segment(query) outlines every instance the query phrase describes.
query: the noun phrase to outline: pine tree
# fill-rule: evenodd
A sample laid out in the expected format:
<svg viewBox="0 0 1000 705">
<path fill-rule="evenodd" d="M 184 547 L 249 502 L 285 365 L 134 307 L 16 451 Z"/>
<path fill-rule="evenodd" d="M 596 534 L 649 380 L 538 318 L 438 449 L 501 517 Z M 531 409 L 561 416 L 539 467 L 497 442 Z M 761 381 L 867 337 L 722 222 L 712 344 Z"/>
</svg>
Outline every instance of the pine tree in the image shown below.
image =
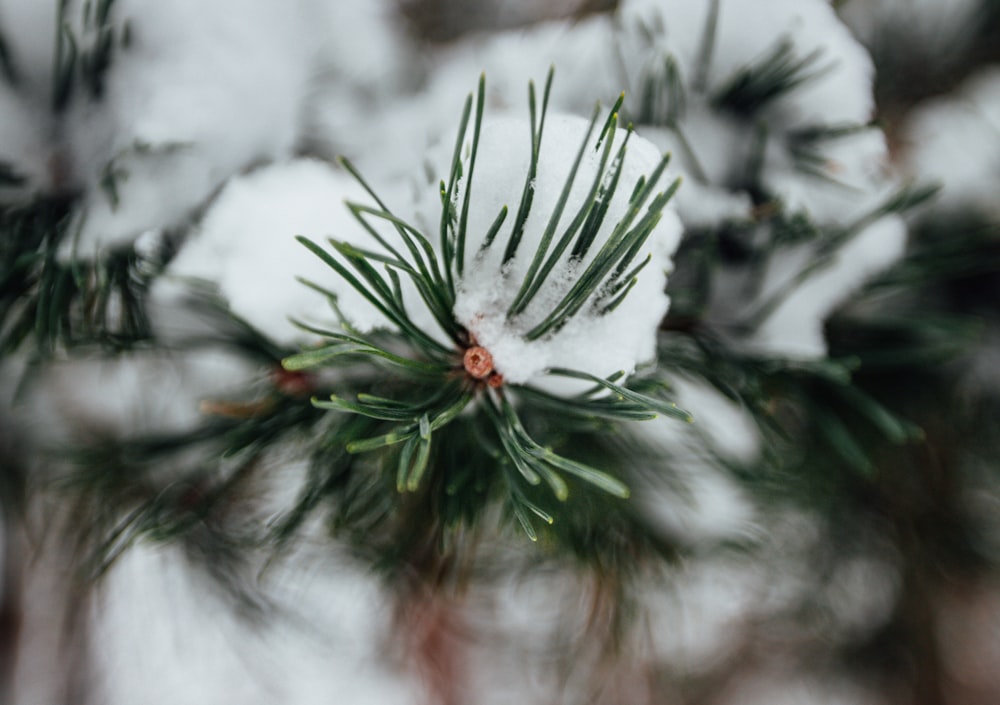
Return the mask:
<svg viewBox="0 0 1000 705">
<path fill-rule="evenodd" d="M 989 656 L 997 649 L 996 371 L 1000 135 L 995 0 L 934 2 L 798 0 L 518 4 L 445 2 L 141 3 L 136 0 L 0 2 L 0 539 L 0 700 L 13 703 L 238 702 L 485 703 L 986 702 L 1000 690 Z"/>
</svg>

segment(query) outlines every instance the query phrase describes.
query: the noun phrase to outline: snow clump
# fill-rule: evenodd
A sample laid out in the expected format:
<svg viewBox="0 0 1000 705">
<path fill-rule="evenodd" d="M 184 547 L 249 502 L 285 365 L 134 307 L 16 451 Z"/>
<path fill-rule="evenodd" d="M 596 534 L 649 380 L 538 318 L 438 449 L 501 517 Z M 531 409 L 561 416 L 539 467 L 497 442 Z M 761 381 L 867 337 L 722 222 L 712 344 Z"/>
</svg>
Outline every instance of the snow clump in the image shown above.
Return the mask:
<svg viewBox="0 0 1000 705">
<path fill-rule="evenodd" d="M 633 265 L 650 258 L 648 265 L 638 274 L 634 288 L 617 309 L 602 315 L 599 300 L 603 292 L 598 289 L 584 307 L 561 328 L 531 341 L 526 334 L 554 310 L 626 215 L 634 184 L 655 170 L 663 156 L 655 146 L 634 134 L 630 138 L 618 187 L 608 205 L 607 214 L 593 244 L 582 260 L 570 259 L 569 247 L 526 310 L 510 318 L 506 315 L 525 278 L 587 130 L 589 121 L 574 116 L 550 115 L 545 124 L 534 187 L 534 201 L 517 254 L 511 261 L 503 262 L 510 225 L 500 231 L 494 244 L 471 262 L 460 283 L 454 311 L 456 317 L 493 356 L 496 369 L 510 383 L 541 383 L 540 377 L 550 367 L 568 368 L 604 377 L 619 371 L 630 373 L 640 364 L 654 359 L 658 326 L 667 310 L 666 275 L 683 231 L 679 219 L 669 203 Z M 528 124 L 526 120 L 496 119 L 484 124 L 472 186 L 467 252 L 476 254 L 497 214 L 505 204 L 515 213 L 529 165 Z M 555 236 L 559 237 L 584 202 L 601 166 L 593 134 L 586 149 Z M 665 175 L 657 186 L 657 191 L 667 190 L 672 178 Z M 620 128 L 614 136 L 620 140 L 626 132 Z"/>
</svg>

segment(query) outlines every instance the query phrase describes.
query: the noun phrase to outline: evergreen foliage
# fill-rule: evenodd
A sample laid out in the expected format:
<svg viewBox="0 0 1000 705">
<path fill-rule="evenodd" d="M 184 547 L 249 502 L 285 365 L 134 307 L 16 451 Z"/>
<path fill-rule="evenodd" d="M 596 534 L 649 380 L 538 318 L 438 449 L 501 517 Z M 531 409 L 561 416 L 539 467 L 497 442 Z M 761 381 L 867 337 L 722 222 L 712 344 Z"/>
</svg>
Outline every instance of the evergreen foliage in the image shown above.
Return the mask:
<svg viewBox="0 0 1000 705">
<path fill-rule="evenodd" d="M 893 675 L 934 659 L 940 645 L 921 623 L 949 575 L 995 576 L 1000 532 L 967 496 L 996 497 L 996 388 L 978 380 L 996 345 L 1000 229 L 992 213 L 935 208 L 941 184 L 885 179 L 863 194 L 831 155 L 848 153 L 854 139 L 880 138 L 883 121 L 795 122 L 796 97 L 838 70 L 838 57 L 778 35 L 765 52 L 731 72 L 720 69 L 719 28 L 727 3 L 707 0 L 694 65 L 660 49 L 664 28 L 643 21 L 636 36 L 611 23 L 615 38 L 645 36 L 646 64 L 622 66 L 635 90 L 592 112 L 578 150 L 565 156 L 565 185 L 549 203 L 535 193 L 558 73 L 550 69 L 541 92 L 528 85 L 528 139 L 509 152 L 529 155 L 519 199 L 495 213 L 471 214 L 489 160 L 507 156 L 480 150 L 484 119 L 493 108 L 485 77 L 452 116 L 456 128 L 445 174 L 433 174 L 431 223 L 389 203 L 382 184 L 353 159 L 327 160 L 358 183 L 366 197 L 343 203 L 367 245 L 339 233 L 295 238 L 327 271 L 296 283 L 329 304 L 330 325 L 292 317 L 305 343 L 289 344 L 243 318 L 214 282 L 179 282 L 185 297 L 167 302 L 152 295 L 178 251 L 199 238 L 199 220 L 216 201 L 217 191 L 155 232 L 82 253 L 77 247 L 87 193 L 101 192 L 115 213 L 129 177 L 126 157 L 168 158 L 200 147 L 184 141 L 136 142 L 108 157 L 99 175 L 82 185 L 64 177 L 55 154 L 46 184 L 0 148 L 0 374 L 9 387 L 0 420 L 0 529 L 12 547 L 44 497 L 72 528 L 71 561 L 80 594 L 100 589 L 129 551 L 145 545 L 180 546 L 249 619 L 275 616 L 253 583 L 312 541 L 343 548 L 394 593 L 400 617 L 411 604 L 461 604 L 468 594 L 497 585 L 506 566 L 546 565 L 592 577 L 597 586 L 588 627 L 612 635 L 597 662 L 631 663 L 625 643 L 648 618 L 643 600 L 699 561 L 786 566 L 771 517 L 804 516 L 814 531 L 815 570 L 783 605 L 760 619 L 789 627 L 791 650 L 831 618 L 828 598 L 846 564 L 860 556 L 892 565 L 899 582 L 882 623 L 809 647 L 847 673 L 861 663 Z M 669 275 L 670 310 L 655 333 L 657 360 L 608 375 L 556 364 L 525 382 L 507 380 L 455 307 L 472 275 L 487 274 L 514 293 L 499 315 L 504 325 L 526 320 L 524 342 L 547 341 L 575 322 L 618 316 L 639 280 L 660 265 L 647 251 L 666 214 L 681 211 L 687 184 L 746 203 L 746 210 L 688 224 Z M 96 361 L 109 367 L 160 355 L 182 366 L 198 354 L 222 352 L 254 371 L 226 393 L 206 392 L 194 423 L 103 428 L 98 420 L 78 432 L 18 436 L 65 400 L 45 401 L 45 380 L 62 365 Z M 137 47 L 124 2 L 58 0 L 49 98 L 42 112 L 58 134 L 81 106 L 100 106 L 112 98 L 116 67 Z M 809 286 L 868 255 L 846 254 L 885 223 L 904 225 L 910 241 L 893 265 L 871 267 L 811 314 L 826 347 L 822 353 L 799 355 L 760 342 L 787 307 L 810 296 Z M 920 87 L 899 80 L 923 63 L 903 54 L 899 37 L 879 34 L 872 45 L 883 112 L 894 115 L 982 61 L 987 41 L 972 41 L 952 67 Z M 722 477 L 757 514 L 758 532 L 701 537 L 662 518 L 692 502 L 701 471 Z M 625 158 L 645 128 L 663 130 L 677 150 L 636 182 L 627 182 Z M 0 25 L 1 99 L 30 93 L 11 27 Z M 660 656 L 635 656 L 654 682 L 699 702 L 696 680 Z M 741 148 L 719 171 L 696 121 L 707 115 L 735 133 Z M 343 302 L 348 288 L 384 318 L 384 326 L 361 330 Z M 749 421 L 747 433 L 698 415 L 706 396 Z M 971 35 L 990 38 L 996 3 L 984 2 Z M 727 452 L 725 435 L 752 437 L 752 452 Z M 827 194 L 852 204 L 831 215 L 814 207 Z M 608 217 L 615 196 L 626 204 L 623 217 Z M 577 391 L 559 394 L 544 384 L 554 379 Z M 593 178 L 580 177 L 585 159 L 597 160 Z M 472 214 L 493 224 L 485 233 L 471 227 Z M 171 314 L 196 323 L 177 334 Z M 535 240 L 528 223 L 545 223 Z"/>
</svg>

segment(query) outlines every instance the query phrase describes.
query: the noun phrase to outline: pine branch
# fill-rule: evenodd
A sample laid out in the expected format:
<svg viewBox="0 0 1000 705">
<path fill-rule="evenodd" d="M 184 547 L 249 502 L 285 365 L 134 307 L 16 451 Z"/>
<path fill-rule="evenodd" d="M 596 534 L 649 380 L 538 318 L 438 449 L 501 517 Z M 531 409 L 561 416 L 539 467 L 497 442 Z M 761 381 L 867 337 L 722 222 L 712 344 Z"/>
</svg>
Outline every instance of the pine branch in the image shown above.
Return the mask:
<svg viewBox="0 0 1000 705">
<path fill-rule="evenodd" d="M 802 285 L 817 273 L 824 270 L 833 264 L 840 249 L 868 226 L 885 216 L 905 212 L 927 202 L 937 191 L 937 187 L 909 185 L 900 189 L 889 197 L 882 203 L 856 219 L 852 223 L 829 234 L 820 242 L 817 255 L 790 278 L 787 284 L 758 306 L 753 314 L 749 316 L 748 322 L 751 327 L 760 326 L 790 296 Z"/>
<path fill-rule="evenodd" d="M 728 111 L 744 117 L 751 117 L 776 99 L 792 91 L 801 85 L 820 76 L 829 70 L 831 66 L 816 66 L 823 53 L 820 49 L 801 57 L 796 56 L 793 43 L 787 39 L 782 39 L 769 52 L 754 63 L 738 71 L 715 92 L 711 102 L 719 109 Z"/>
<path fill-rule="evenodd" d="M 384 370 L 377 384 L 354 386 L 353 395 L 340 392 L 312 400 L 315 408 L 367 417 L 375 422 L 373 435 L 342 439 L 349 453 L 393 453 L 396 491 L 404 493 L 424 492 L 429 477 L 448 470 L 434 466 L 434 448 L 457 441 L 451 424 L 469 412 L 488 418 L 501 453 L 488 464 L 508 483 L 507 498 L 521 526 L 530 526 L 526 511 L 547 520 L 558 518 L 525 498 L 526 489 L 544 480 L 559 501 L 568 499 L 565 472 L 611 495 L 627 497 L 627 488 L 612 476 L 554 452 L 535 441 L 521 424 L 514 406 L 561 404 L 576 416 L 635 420 L 663 413 L 687 419 L 675 406 L 603 380 L 590 380 L 614 393 L 558 399 L 527 386 L 508 384 L 493 370 L 489 352 L 479 347 L 450 311 L 464 267 L 469 212 L 486 85 L 481 79 L 476 100 L 470 95 L 463 109 L 448 181 L 441 186 L 440 250 L 435 251 L 430 237 L 391 213 L 349 162 L 344 164 L 379 205 L 372 207 L 353 203 L 348 206 L 382 253 L 330 240 L 331 251 L 303 238 L 301 242 L 388 319 L 396 331 L 381 333 L 381 338 L 307 328 L 328 339 L 324 345 L 284 359 L 289 371 L 339 369 L 343 379 L 359 378 L 351 370 L 363 360 Z M 678 185 L 677 181 L 661 194 L 654 190 L 668 163 L 665 157 L 652 174 L 635 185 L 627 211 L 602 244 L 596 239 L 619 181 L 628 137 L 614 149 L 618 118 L 614 109 L 597 135 L 602 160 L 587 197 L 559 238 L 555 236 L 582 157 L 596 125 L 596 111 L 518 291 L 507 313 L 508 319 L 525 311 L 564 255 L 582 262 L 577 281 L 525 337 L 530 342 L 553 334 L 584 309 L 606 316 L 619 305 L 646 262 L 634 263 Z M 539 111 L 530 87 L 530 161 L 518 208 L 503 251 L 502 263 L 518 255 L 524 226 L 533 206 L 533 189 L 552 78 L 550 72 Z M 426 305 L 440 328 L 440 337 L 431 335 L 409 317 L 413 305 Z M 461 154 L 469 124 L 474 126 L 467 173 L 463 173 Z M 399 278 L 408 278 L 419 296 L 419 302 L 405 301 Z M 501 213 L 482 248 L 493 248 L 503 218 Z M 367 218 L 376 218 L 396 233 L 394 243 Z M 552 374 L 591 379 L 587 374 L 555 369 Z M 464 183 L 462 204 L 456 203 L 458 181 Z M 505 465 L 518 471 L 513 475 L 502 470 Z"/>
<path fill-rule="evenodd" d="M 151 332 L 145 310 L 146 290 L 158 267 L 140 257 L 131 246 L 110 252 L 96 261 L 77 257 L 64 262 L 58 253 L 72 236 L 69 203 L 39 198 L 28 204 L 0 209 L 0 350 L 8 354 L 30 340 L 33 348 L 44 356 L 61 347 L 95 344 L 118 350 L 149 339 Z"/>
</svg>

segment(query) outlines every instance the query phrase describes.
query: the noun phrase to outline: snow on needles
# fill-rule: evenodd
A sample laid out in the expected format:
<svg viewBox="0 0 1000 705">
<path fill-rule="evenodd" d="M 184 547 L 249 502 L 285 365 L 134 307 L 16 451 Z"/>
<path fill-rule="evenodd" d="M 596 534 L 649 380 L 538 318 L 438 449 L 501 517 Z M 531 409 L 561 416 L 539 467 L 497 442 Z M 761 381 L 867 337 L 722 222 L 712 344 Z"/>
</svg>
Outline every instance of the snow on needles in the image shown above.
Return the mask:
<svg viewBox="0 0 1000 705">
<path fill-rule="evenodd" d="M 747 348 L 761 353 L 798 359 L 818 359 L 827 355 L 824 327 L 825 319 L 868 280 L 900 259 L 905 251 L 907 236 L 906 224 L 900 216 L 887 216 L 871 224 L 837 250 L 829 266 L 813 274 L 797 287 L 746 340 Z M 773 295 L 789 285 L 789 279 L 798 269 L 789 265 L 794 262 L 801 267 L 816 255 L 808 248 L 787 253 L 772 265 L 764 296 Z"/>
<path fill-rule="evenodd" d="M 582 262 L 570 260 L 567 252 L 533 301 L 523 312 L 509 319 L 505 314 L 522 284 L 587 130 L 588 121 L 573 116 L 553 115 L 546 120 L 535 181 L 535 198 L 516 258 L 502 265 L 503 247 L 494 246 L 472 264 L 461 281 L 455 307 L 456 317 L 492 355 L 497 369 L 508 382 L 551 386 L 551 381 L 538 378 L 548 367 L 565 367 L 604 377 L 620 370 L 631 373 L 638 364 L 654 358 L 657 327 L 668 309 L 665 272 L 671 268 L 671 257 L 678 244 L 682 227 L 669 204 L 636 262 L 649 255 L 652 261 L 639 273 L 635 287 L 618 308 L 604 315 L 587 305 L 560 330 L 533 341 L 524 336 L 561 301 L 583 267 L 607 239 L 625 214 L 635 182 L 655 169 L 662 155 L 652 144 L 634 135 L 629 142 L 620 181 L 594 245 Z M 468 253 L 476 252 L 500 208 L 517 204 L 528 166 L 528 124 L 525 120 L 497 119 L 484 124 L 471 195 Z M 560 233 L 583 202 L 592 183 L 598 175 L 599 154 L 589 145 L 568 200 Z M 670 182 L 665 178 L 658 190 L 665 190 Z M 618 130 L 617 139 L 624 137 L 624 130 Z"/>
<path fill-rule="evenodd" d="M 85 179 L 98 180 L 103 172 L 117 176 L 118 199 L 108 197 L 106 190 L 94 189 L 88 195 L 81 246 L 85 253 L 92 244 L 127 240 L 145 229 L 167 225 L 186 215 L 226 179 L 256 162 L 290 155 L 300 131 L 302 105 L 314 67 L 317 38 L 301 8 L 292 11 L 274 4 L 223 1 L 206 4 L 185 0 L 157 5 L 131 0 L 116 8 L 129 23 L 131 41 L 123 56 L 113 63 L 107 74 L 107 100 L 99 107 L 87 104 L 73 106 L 80 116 L 67 122 L 78 168 Z"/>
<path fill-rule="evenodd" d="M 650 123 L 666 128 L 649 136 L 662 148 L 674 151 L 683 161 L 685 171 L 698 176 L 704 188 L 740 192 L 753 159 L 753 146 L 762 126 L 766 135 L 766 148 L 758 168 L 761 185 L 793 211 L 805 209 L 819 222 L 840 222 L 866 207 L 858 202 L 872 203 L 886 188 L 884 135 L 877 129 L 849 131 L 816 141 L 808 163 L 801 164 L 802 131 L 867 125 L 873 116 L 874 102 L 871 90 L 874 72 L 871 59 L 824 0 L 766 0 L 753 3 L 721 0 L 713 31 L 710 0 L 674 3 L 657 0 L 632 0 L 623 5 L 620 44 L 633 98 L 641 101 L 648 87 L 643 78 L 663 82 L 663 62 L 674 62 L 684 96 L 640 108 L 639 124 Z M 688 201 L 699 192 L 691 190 L 681 196 L 679 206 L 686 221 L 692 216 L 705 217 L 706 209 Z M 780 87 L 774 93 L 759 90 L 766 80 Z M 742 84 L 744 93 L 729 92 Z M 732 211 L 721 210 L 722 217 L 732 216 Z M 738 93 L 744 102 L 731 98 Z"/>
<path fill-rule="evenodd" d="M 77 227 L 76 251 L 88 256 L 103 247 L 129 243 L 146 230 L 182 226 L 226 180 L 255 165 L 290 158 L 314 128 L 311 121 L 314 104 L 328 92 L 345 99 L 363 83 L 384 81 L 406 62 L 399 58 L 407 49 L 390 30 L 385 3 L 369 2 L 362 11 L 346 3 L 300 0 L 284 3 L 238 0 L 151 2 L 143 0 L 118 0 L 100 25 L 90 3 L 63 3 L 65 16 L 56 14 L 58 3 L 12 0 L 0 6 L 0 25 L 13 77 L 0 76 L 0 165 L 22 179 L 16 188 L 0 184 L 0 200 L 50 192 L 80 194 Z M 57 105 L 54 57 L 72 50 L 55 46 L 60 21 L 77 60 L 65 100 Z M 110 39 L 106 70 L 90 73 L 97 61 L 88 60 L 96 46 Z M 368 43 L 359 76 L 357 46 Z"/>
<path fill-rule="evenodd" d="M 630 135 L 619 183 L 593 245 L 584 257 L 571 259 L 568 249 L 524 312 L 510 318 L 506 314 L 522 284 L 588 130 L 589 121 L 574 116 L 551 115 L 546 119 L 534 184 L 534 202 L 515 258 L 502 262 L 514 215 L 499 232 L 495 246 L 476 254 L 502 206 L 516 210 L 529 168 L 530 128 L 526 118 L 487 118 L 483 124 L 471 190 L 465 275 L 458 283 L 453 316 L 492 354 L 496 368 L 510 384 L 532 383 L 551 388 L 559 385 L 542 377 L 549 367 L 565 367 L 604 377 L 621 370 L 631 374 L 638 364 L 654 359 L 657 327 L 667 311 L 666 274 L 681 234 L 680 221 L 668 205 L 632 266 L 649 257 L 650 262 L 636 275 L 634 288 L 617 308 L 602 315 L 599 289 L 580 312 L 559 329 L 531 341 L 525 335 L 553 311 L 626 214 L 635 183 L 655 170 L 663 156 L 652 144 L 635 135 Z M 325 297 L 295 280 L 304 278 L 335 294 L 343 320 L 361 332 L 389 325 L 375 308 L 319 258 L 294 242 L 293 235 L 304 235 L 323 245 L 326 236 L 371 250 L 380 248 L 349 211 L 344 201 L 367 202 L 372 200 L 351 177 L 317 161 L 299 160 L 264 168 L 229 182 L 169 267 L 167 279 L 198 278 L 214 282 L 234 312 L 278 341 L 290 343 L 308 337 L 287 320 L 286 315 L 327 327 L 336 325 L 336 316 Z M 556 233 L 560 235 L 587 200 L 602 164 L 593 134 L 586 149 Z M 426 239 L 435 246 L 434 228 L 441 218 L 441 201 L 436 185 L 428 184 L 413 213 L 396 213 L 404 219 L 423 224 Z M 406 288 L 407 311 L 414 321 L 433 335 L 436 324 L 412 286 Z M 616 149 L 628 133 L 620 128 L 613 136 Z M 455 199 L 461 203 L 468 184 L 461 182 Z M 663 176 L 656 190 L 665 191 L 672 182 Z M 385 198 L 395 187 L 375 184 Z M 173 290 L 173 284 L 159 284 L 158 293 Z"/>
<path fill-rule="evenodd" d="M 714 29 L 709 33 L 712 1 L 623 0 L 615 18 L 596 16 L 575 24 L 551 22 L 523 31 L 472 37 L 440 54 L 425 97 L 406 103 L 406 123 L 417 124 L 411 115 L 435 115 L 424 123 L 444 124 L 440 112 L 428 107 L 454 104 L 459 87 L 484 66 L 490 82 L 489 103 L 516 107 L 523 102 L 523 85 L 537 67 L 552 64 L 557 71 L 552 104 L 577 114 L 587 111 L 595 99 L 626 93 L 623 115 L 635 123 L 639 134 L 674 156 L 674 166 L 686 179 L 676 198 L 676 210 L 688 228 L 749 227 L 775 208 L 785 216 L 804 216 L 821 231 L 817 238 L 850 226 L 882 204 L 899 184 L 890 169 L 885 134 L 873 124 L 873 61 L 824 0 L 720 0 Z M 770 338 L 753 341 L 775 352 L 811 356 L 823 353 L 820 317 L 798 326 L 807 309 L 822 317 L 866 280 L 900 255 L 904 235 L 896 224 L 884 224 L 865 233 L 869 245 L 844 251 L 826 274 L 840 273 L 841 290 L 812 301 L 808 289 L 792 294 L 765 328 Z M 782 269 L 801 253 L 777 253 L 767 276 L 783 281 L 789 272 Z M 751 302 L 739 298 L 721 303 L 723 310 L 744 310 Z M 785 346 L 779 336 L 800 332 Z M 870 255 L 876 259 L 853 262 L 849 257 Z M 395 164 L 415 161 L 407 156 Z M 706 33 L 714 37 L 706 46 Z"/>
<path fill-rule="evenodd" d="M 214 282 L 234 313 L 281 343 L 299 342 L 312 337 L 292 324 L 289 316 L 316 325 L 335 328 L 339 321 L 327 298 L 300 282 L 300 277 L 336 294 L 341 308 L 354 328 L 364 331 L 386 323 L 377 310 L 318 257 L 294 240 L 299 234 L 324 245 L 327 236 L 375 250 L 377 246 L 345 207 L 345 200 L 364 200 L 366 195 L 355 179 L 323 162 L 303 159 L 267 167 L 229 181 L 175 260 L 169 266 L 166 279 L 159 281 L 154 296 L 160 298 L 177 293 L 176 280 L 201 279 Z"/>
</svg>

